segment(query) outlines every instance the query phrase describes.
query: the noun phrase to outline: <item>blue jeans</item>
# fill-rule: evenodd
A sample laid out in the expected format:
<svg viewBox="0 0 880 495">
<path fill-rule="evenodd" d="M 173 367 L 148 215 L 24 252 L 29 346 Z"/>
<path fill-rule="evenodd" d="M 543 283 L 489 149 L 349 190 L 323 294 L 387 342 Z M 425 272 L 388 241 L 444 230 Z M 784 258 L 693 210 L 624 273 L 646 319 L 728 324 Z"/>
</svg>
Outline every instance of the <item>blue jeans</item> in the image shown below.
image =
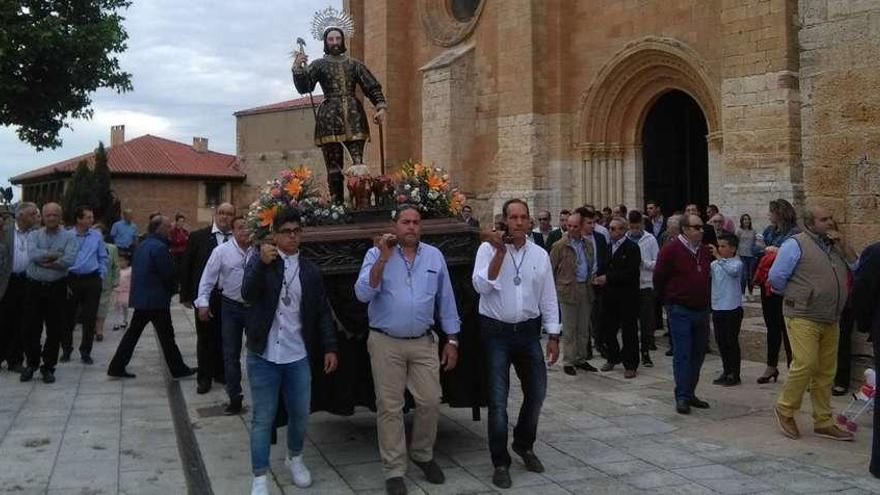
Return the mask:
<svg viewBox="0 0 880 495">
<path fill-rule="evenodd" d="M 679 305 L 670 305 L 668 319 L 670 333 L 673 343 L 673 366 L 675 385 L 675 400 L 690 400 L 694 397 L 706 351 L 708 346 L 709 330 L 709 310 L 695 310 Z"/>
<path fill-rule="evenodd" d="M 302 454 L 307 421 L 310 411 L 311 389 L 311 375 L 308 357 L 289 364 L 275 364 L 254 353 L 247 353 L 247 368 L 252 397 L 251 459 L 254 477 L 266 474 L 269 467 L 270 445 L 271 434 L 275 421 L 280 394 L 283 395 L 288 416 L 287 433 L 287 445 L 289 456 L 296 456 Z"/>
<path fill-rule="evenodd" d="M 509 326 L 485 317 L 481 317 L 481 334 L 486 353 L 489 393 L 488 405 L 489 415 L 488 428 L 489 446 L 493 465 L 497 467 L 509 466 L 512 461 L 507 448 L 508 432 L 508 417 L 507 410 L 510 379 L 509 369 L 512 363 L 520 381 L 524 399 L 521 406 L 516 426 L 513 432 L 513 449 L 518 450 L 531 450 L 535 441 L 539 417 L 546 393 L 547 383 L 547 371 L 540 343 L 540 320 L 535 321 L 524 330 L 521 323 L 515 331 Z"/>
<path fill-rule="evenodd" d="M 221 312 L 223 316 L 221 320 L 221 329 L 224 366 L 224 371 L 226 382 L 225 388 L 230 399 L 234 399 L 242 395 L 240 358 L 242 347 L 242 340 L 246 322 L 247 308 L 243 305 L 223 299 Z"/>
</svg>

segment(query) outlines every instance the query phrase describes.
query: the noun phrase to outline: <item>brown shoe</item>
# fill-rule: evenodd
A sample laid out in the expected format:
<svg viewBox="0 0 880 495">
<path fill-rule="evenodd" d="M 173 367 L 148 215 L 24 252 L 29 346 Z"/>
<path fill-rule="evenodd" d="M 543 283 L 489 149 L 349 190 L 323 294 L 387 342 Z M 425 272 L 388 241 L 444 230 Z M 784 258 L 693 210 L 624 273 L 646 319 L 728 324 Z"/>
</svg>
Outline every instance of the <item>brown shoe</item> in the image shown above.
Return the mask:
<svg viewBox="0 0 880 495">
<path fill-rule="evenodd" d="M 637 371 L 635 370 L 625 370 L 624 373 L 624 378 L 627 379 L 631 379 L 636 377 L 637 375 Z"/>
<path fill-rule="evenodd" d="M 782 415 L 777 407 L 775 407 L 774 412 L 777 422 L 784 435 L 789 438 L 794 439 L 798 439 L 800 435 L 795 419 L 793 417 L 789 417 Z"/>
<path fill-rule="evenodd" d="M 818 436 L 834 440 L 843 441 L 853 441 L 854 437 L 853 433 L 847 430 L 844 430 L 835 425 L 832 425 L 821 428 L 814 428 L 814 433 Z"/>
</svg>

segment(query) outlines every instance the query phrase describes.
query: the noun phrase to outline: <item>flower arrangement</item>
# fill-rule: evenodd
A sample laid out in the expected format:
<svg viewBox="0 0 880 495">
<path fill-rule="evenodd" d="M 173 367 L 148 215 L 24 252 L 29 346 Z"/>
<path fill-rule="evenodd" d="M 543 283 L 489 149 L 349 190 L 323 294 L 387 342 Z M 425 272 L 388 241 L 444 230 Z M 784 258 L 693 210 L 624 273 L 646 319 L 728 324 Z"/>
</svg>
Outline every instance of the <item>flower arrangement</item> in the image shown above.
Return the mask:
<svg viewBox="0 0 880 495">
<path fill-rule="evenodd" d="M 402 164 L 396 175 L 396 185 L 394 195 L 397 204 L 409 204 L 415 206 L 421 213 L 424 218 L 452 217 L 458 215 L 466 197 L 457 189 L 450 186 L 449 176 L 443 169 L 429 166 L 411 160 Z"/>
<path fill-rule="evenodd" d="M 268 181 L 258 198 L 251 206 L 248 215 L 248 224 L 257 238 L 262 238 L 271 232 L 272 224 L 276 214 L 283 208 L 288 206 L 296 208 L 299 212 L 304 226 L 339 224 L 347 221 L 348 213 L 344 206 L 331 203 L 327 195 L 318 188 L 310 170 L 302 165 L 294 169 L 283 171 L 278 178 Z"/>
</svg>

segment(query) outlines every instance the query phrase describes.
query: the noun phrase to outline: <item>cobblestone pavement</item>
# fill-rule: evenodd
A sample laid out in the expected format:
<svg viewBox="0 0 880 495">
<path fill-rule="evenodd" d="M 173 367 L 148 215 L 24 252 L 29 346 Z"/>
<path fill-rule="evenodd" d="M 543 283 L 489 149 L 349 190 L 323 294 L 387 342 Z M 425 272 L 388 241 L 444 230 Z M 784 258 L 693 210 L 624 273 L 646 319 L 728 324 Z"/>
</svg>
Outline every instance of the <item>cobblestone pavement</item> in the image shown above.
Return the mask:
<svg viewBox="0 0 880 495">
<path fill-rule="evenodd" d="M 550 369 L 548 394 L 535 449 L 547 468 L 545 474 L 526 473 L 516 456 L 512 467 L 513 489 L 502 492 L 550 495 L 558 493 L 664 493 L 687 494 L 716 493 L 880 493 L 880 482 L 867 474 L 871 433 L 870 417 L 863 416 L 855 443 L 834 442 L 811 436 L 808 399 L 798 419 L 805 436 L 796 442 L 780 436 L 769 412 L 781 384 L 756 385 L 754 380 L 763 370 L 761 363 L 743 362 L 743 386 L 728 389 L 710 384 L 721 365 L 716 355 L 708 356 L 698 394 L 713 407 L 681 417 L 673 409 L 670 359 L 663 356 L 664 344 L 654 357 L 657 367 L 641 370 L 636 380 L 623 380 L 622 371 L 565 376 L 558 365 Z M 57 384 L 21 384 L 12 373 L 0 372 L 0 493 L 185 493 L 186 487 L 156 345 L 151 332 L 147 330 L 129 368 L 138 378 L 130 381 L 109 380 L 103 372 L 121 334 L 108 332 L 108 340 L 95 346 L 96 366 L 87 368 L 77 362 L 59 366 Z M 272 454 L 272 493 L 385 493 L 376 443 L 375 416 L 367 410 L 346 418 L 317 413 L 311 417 L 305 454 L 315 482 L 308 491 L 295 488 L 284 465 L 284 429 Z M 196 395 L 194 379 L 179 383 L 214 494 L 248 494 L 250 483 L 248 436 L 249 414 L 228 418 L 219 414 L 226 398 L 221 386 L 206 395 Z M 445 485 L 429 485 L 412 464 L 406 481 L 411 493 L 445 494 L 494 492 L 484 421 L 472 422 L 470 410 L 443 407 L 435 455 L 448 476 Z M 177 306 L 173 312 L 178 341 L 188 363 L 195 366 L 195 335 L 191 313 Z M 509 410 L 514 418 L 520 398 L 514 385 Z M 847 398 L 834 398 L 837 411 L 846 406 Z"/>
</svg>

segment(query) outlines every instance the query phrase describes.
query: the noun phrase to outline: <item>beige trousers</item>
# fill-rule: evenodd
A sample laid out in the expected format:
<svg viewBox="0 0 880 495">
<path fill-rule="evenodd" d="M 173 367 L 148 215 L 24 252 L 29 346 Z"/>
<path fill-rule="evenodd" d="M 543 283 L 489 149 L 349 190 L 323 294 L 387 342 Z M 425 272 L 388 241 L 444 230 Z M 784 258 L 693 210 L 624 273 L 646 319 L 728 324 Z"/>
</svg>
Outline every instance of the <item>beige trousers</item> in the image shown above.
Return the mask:
<svg viewBox="0 0 880 495">
<path fill-rule="evenodd" d="M 577 283 L 576 288 L 576 300 L 575 304 L 561 303 L 562 336 L 563 350 L 563 366 L 573 366 L 586 359 L 589 340 L 591 333 L 591 316 L 594 299 L 594 292 L 589 283 Z"/>
<path fill-rule="evenodd" d="M 425 462 L 433 459 L 433 449 L 436 437 L 440 403 L 442 392 L 439 379 L 439 360 L 437 343 L 432 335 L 417 339 L 396 339 L 378 332 L 370 331 L 367 346 L 370 357 L 376 397 L 378 441 L 386 479 L 404 476 L 407 468 L 407 452 L 403 413 L 405 390 L 409 390 L 416 402 L 409 455 L 416 461 Z"/>
</svg>

